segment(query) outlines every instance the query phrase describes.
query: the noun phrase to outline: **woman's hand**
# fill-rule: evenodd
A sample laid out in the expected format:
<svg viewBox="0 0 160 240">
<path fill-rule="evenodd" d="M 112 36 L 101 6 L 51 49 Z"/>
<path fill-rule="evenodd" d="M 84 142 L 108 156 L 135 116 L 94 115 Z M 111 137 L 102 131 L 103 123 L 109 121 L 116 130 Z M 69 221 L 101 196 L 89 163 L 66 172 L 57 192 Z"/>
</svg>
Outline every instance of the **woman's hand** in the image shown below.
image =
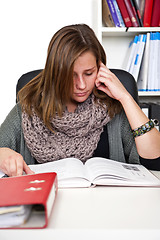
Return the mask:
<svg viewBox="0 0 160 240">
<path fill-rule="evenodd" d="M 6 174 L 9 176 L 19 176 L 23 174 L 23 170 L 26 174 L 32 174 L 34 173 L 28 166 L 25 162 L 21 154 L 18 153 L 13 150 L 12 150 L 8 148 L 0 148 L 0 170 L 1 170 Z"/>
<path fill-rule="evenodd" d="M 123 102 L 123 100 L 127 98 L 125 97 L 130 94 L 128 92 L 118 78 L 102 63 L 100 63 L 100 67 L 97 76 L 97 80 L 96 78 L 95 84 L 98 90 L 100 90 L 104 92 L 109 96 L 115 99 L 121 101 L 119 102 Z"/>
</svg>

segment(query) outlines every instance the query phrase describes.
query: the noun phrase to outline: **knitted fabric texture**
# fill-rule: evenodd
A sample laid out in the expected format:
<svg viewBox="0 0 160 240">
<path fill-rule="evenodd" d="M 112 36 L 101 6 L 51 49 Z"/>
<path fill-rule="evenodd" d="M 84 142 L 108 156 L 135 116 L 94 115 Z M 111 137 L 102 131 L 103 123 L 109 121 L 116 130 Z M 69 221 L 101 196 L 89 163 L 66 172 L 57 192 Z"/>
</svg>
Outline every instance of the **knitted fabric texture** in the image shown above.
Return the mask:
<svg viewBox="0 0 160 240">
<path fill-rule="evenodd" d="M 103 126 L 107 124 L 110 120 L 107 111 L 106 105 L 103 106 L 97 103 L 95 103 L 93 94 L 84 102 L 79 104 L 75 112 L 71 113 L 66 109 L 62 117 L 61 118 L 57 116 L 52 120 L 52 125 L 54 133 L 49 130 L 44 124 L 42 120 L 33 112 L 31 119 L 24 111 L 22 114 L 22 126 L 25 140 L 28 147 L 33 157 L 40 163 L 58 160 L 64 158 L 71 157 L 75 157 L 85 162 L 88 158 L 92 157 L 93 153 L 96 148 L 103 130 Z"/>
</svg>

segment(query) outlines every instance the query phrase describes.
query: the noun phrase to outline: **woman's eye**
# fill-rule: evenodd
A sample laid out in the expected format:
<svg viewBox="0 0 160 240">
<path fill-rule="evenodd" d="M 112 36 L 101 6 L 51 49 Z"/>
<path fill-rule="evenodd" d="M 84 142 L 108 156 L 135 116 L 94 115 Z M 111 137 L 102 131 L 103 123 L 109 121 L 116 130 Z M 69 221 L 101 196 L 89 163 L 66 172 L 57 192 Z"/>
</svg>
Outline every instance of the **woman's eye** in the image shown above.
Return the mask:
<svg viewBox="0 0 160 240">
<path fill-rule="evenodd" d="M 88 72 L 90 73 L 86 73 L 86 76 L 88 76 L 92 75 L 92 72 Z"/>
</svg>

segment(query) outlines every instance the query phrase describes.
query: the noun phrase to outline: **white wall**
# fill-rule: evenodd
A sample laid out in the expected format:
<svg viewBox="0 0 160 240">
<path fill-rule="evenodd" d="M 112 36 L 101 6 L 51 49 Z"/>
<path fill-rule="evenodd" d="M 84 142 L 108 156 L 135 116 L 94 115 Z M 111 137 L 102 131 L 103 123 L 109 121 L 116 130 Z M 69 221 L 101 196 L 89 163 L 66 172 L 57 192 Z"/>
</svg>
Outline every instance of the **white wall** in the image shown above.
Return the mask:
<svg viewBox="0 0 160 240">
<path fill-rule="evenodd" d="M 85 23 L 94 28 L 95 26 L 96 0 L 43 0 L 28 0 L 24 1 L 20 0 L 6 0 L 1 2 L 0 13 L 0 54 L 0 125 L 15 103 L 16 95 L 16 85 L 18 78 L 24 73 L 36 69 L 43 68 L 45 63 L 47 48 L 52 35 L 60 28 L 68 24 Z"/>
</svg>

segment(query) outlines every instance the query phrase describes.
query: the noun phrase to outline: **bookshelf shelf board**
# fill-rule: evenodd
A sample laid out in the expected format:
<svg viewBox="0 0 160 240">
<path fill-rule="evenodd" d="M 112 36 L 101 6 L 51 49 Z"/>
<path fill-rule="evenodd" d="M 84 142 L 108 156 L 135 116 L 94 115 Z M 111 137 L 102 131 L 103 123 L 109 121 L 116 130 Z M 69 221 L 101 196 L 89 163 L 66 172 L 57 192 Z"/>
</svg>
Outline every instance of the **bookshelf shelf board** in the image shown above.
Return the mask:
<svg viewBox="0 0 160 240">
<path fill-rule="evenodd" d="M 118 37 L 121 36 L 125 37 L 130 36 L 135 36 L 135 34 L 151 32 L 156 32 L 160 31 L 160 27 L 131 27 L 127 29 L 128 28 L 116 27 L 104 27 L 104 25 L 101 29 L 102 34 L 104 37 L 107 36 L 114 36 Z"/>
<path fill-rule="evenodd" d="M 147 96 L 145 97 L 150 96 L 160 96 L 160 91 L 138 91 L 138 95 L 141 96 Z"/>
<path fill-rule="evenodd" d="M 102 27 L 102 32 L 115 32 L 116 34 L 120 32 L 126 32 L 127 28 L 119 27 Z"/>
<path fill-rule="evenodd" d="M 144 32 L 145 33 L 149 32 L 153 32 L 160 31 L 160 27 L 131 27 L 127 29 L 127 32 L 139 33 Z"/>
<path fill-rule="evenodd" d="M 116 36 L 114 37 L 121 36 L 125 36 L 126 32 L 126 28 L 114 27 L 103 27 L 101 28 L 102 36 L 106 37 L 104 36 Z"/>
</svg>

